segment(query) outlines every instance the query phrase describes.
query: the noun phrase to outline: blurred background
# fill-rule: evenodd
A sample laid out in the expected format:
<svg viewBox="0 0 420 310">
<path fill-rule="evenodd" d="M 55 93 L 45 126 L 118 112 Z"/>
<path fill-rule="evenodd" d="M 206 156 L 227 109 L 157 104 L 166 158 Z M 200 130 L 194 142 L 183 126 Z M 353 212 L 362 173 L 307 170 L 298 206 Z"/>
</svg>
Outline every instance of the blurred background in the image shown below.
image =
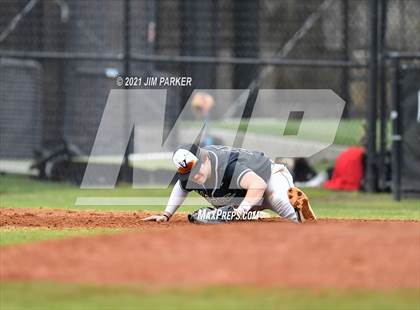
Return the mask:
<svg viewBox="0 0 420 310">
<path fill-rule="evenodd" d="M 320 156 L 310 160 L 310 164 L 320 169 L 333 164 L 336 157 L 353 144 L 365 148 L 365 189 L 372 192 L 394 189 L 394 199 L 400 199 L 402 194 L 418 194 L 420 187 L 419 115 L 418 108 L 420 77 L 420 0 L 300 0 L 225 0 L 180 1 L 176 0 L 0 0 L 0 165 L 2 172 L 31 173 L 44 178 L 80 182 L 86 165 L 84 158 L 90 154 L 110 90 L 121 88 L 116 85 L 117 76 L 190 76 L 193 82 L 191 87 L 169 87 L 164 119 L 166 128 L 172 126 L 194 89 L 250 89 L 253 95 L 260 89 L 331 89 L 347 102 L 334 145 Z M 231 107 L 212 126 L 224 130 L 229 120 L 242 117 L 237 98 L 217 104 Z M 276 122 L 268 118 L 278 107 L 274 104 L 267 104 L 259 116 L 266 131 L 276 127 Z M 119 178 L 129 181 L 131 165 L 127 159 Z M 156 169 L 148 175 L 155 181 L 162 169 Z M 135 151 L 131 142 L 125 159 Z M 218 141 L 223 143 L 223 134 L 219 132 Z M 189 119 L 196 119 L 191 109 Z"/>
</svg>

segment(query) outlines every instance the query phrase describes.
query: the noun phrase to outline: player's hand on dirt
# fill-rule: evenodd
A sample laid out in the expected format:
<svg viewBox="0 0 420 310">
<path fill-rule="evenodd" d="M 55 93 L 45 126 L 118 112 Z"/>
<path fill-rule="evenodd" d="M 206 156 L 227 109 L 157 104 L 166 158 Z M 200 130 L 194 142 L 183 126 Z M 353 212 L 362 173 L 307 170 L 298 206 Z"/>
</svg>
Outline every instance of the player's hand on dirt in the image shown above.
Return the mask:
<svg viewBox="0 0 420 310">
<path fill-rule="evenodd" d="M 167 222 L 169 219 L 169 217 L 164 215 L 154 215 L 147 217 L 141 220 L 144 221 L 150 221 L 163 222 Z"/>
</svg>

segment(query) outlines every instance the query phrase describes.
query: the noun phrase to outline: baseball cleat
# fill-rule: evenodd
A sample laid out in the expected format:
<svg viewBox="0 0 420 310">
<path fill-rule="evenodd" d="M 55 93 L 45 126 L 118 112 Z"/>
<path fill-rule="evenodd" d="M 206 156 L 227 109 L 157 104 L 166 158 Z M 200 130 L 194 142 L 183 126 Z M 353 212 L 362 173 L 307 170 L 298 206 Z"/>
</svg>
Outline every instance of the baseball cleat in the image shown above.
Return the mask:
<svg viewBox="0 0 420 310">
<path fill-rule="evenodd" d="M 303 223 L 307 221 L 314 222 L 317 220 L 315 214 L 310 205 L 309 200 L 305 193 L 301 190 L 299 188 L 293 187 L 288 189 L 288 197 L 291 204 L 298 214 L 299 218 L 299 221 Z"/>
</svg>

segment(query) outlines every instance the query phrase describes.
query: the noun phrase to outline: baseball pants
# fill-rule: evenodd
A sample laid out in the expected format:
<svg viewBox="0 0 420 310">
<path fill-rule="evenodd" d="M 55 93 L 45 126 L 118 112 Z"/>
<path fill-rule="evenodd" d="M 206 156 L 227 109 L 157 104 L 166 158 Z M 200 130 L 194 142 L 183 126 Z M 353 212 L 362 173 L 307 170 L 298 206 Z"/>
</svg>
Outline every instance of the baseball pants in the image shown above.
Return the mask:
<svg viewBox="0 0 420 310">
<path fill-rule="evenodd" d="M 298 217 L 295 211 L 288 198 L 288 189 L 295 186 L 294 185 L 292 176 L 287 168 L 282 164 L 277 164 L 273 163 L 271 169 L 271 176 L 267 183 L 267 188 L 263 200 L 262 204 L 259 206 L 254 206 L 250 211 L 261 211 L 265 209 L 269 209 L 277 213 L 280 217 L 288 219 L 298 223 Z"/>
</svg>

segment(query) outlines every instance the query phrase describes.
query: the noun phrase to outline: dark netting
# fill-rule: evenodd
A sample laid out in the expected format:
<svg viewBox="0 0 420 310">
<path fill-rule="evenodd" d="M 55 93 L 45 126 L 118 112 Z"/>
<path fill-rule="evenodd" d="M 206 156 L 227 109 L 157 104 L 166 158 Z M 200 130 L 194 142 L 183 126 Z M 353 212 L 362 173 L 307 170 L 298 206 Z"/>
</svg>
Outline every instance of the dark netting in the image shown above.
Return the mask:
<svg viewBox="0 0 420 310">
<path fill-rule="evenodd" d="M 19 60 L 3 58 L 0 61 L 0 157 L 7 158 L 30 158 L 34 156 L 33 151 L 41 146 L 41 120 L 42 116 L 41 112 L 42 92 L 42 70 L 41 66 L 38 62 L 30 60 Z"/>
<path fill-rule="evenodd" d="M 2 139 L 2 153 L 15 157 L 30 156 L 31 150 L 41 143 L 43 147 L 54 147 L 64 139 L 79 146 L 86 154 L 90 151 L 109 91 L 115 87 L 116 76 L 137 75 L 192 76 L 193 86 L 170 91 L 165 121 L 171 124 L 194 88 L 247 88 L 262 72 L 261 88 L 279 88 L 308 89 L 325 88 L 332 89 L 347 101 L 346 118 L 365 118 L 368 99 L 367 66 L 369 47 L 369 1 L 331 0 L 298 1 L 294 0 L 229 0 L 225 1 L 203 0 L 167 0 L 157 1 L 141 0 L 62 0 L 52 1 L 30 0 L 2 0 L 0 12 L 0 55 L 3 64 L 13 58 L 18 63 L 22 59 L 32 61 L 39 70 L 27 75 L 21 75 L 23 68 L 18 65 L 1 70 L 1 108 L 5 115 L 33 115 L 33 142 L 25 144 L 25 151 Z M 419 30 L 420 0 L 387 0 L 385 45 L 388 51 L 415 52 L 420 50 Z M 292 63 L 277 64 L 267 71 L 267 64 L 282 59 L 294 60 Z M 14 102 L 31 102 L 28 112 L 19 112 L 23 105 Z M 38 106 L 43 111 L 37 118 L 32 111 Z M 345 61 L 345 65 L 329 65 L 330 61 Z M 265 113 L 275 108 L 267 105 Z M 18 93 L 11 84 L 20 86 Z M 12 136 L 13 127 L 7 126 Z M 36 77 L 36 72 L 42 72 L 42 76 Z M 247 59 L 249 63 L 237 63 Z"/>
<path fill-rule="evenodd" d="M 420 31 L 419 33 L 420 25 L 419 21 L 420 7 L 420 1 L 416 0 L 408 0 L 398 1 L 387 1 L 388 11 L 387 9 L 386 34 L 386 45 L 389 50 L 404 52 L 420 52 Z"/>
<path fill-rule="evenodd" d="M 402 125 L 402 136 L 401 183 L 401 190 L 403 195 L 420 197 L 420 110 L 420 92 L 419 88 L 420 82 L 420 65 L 408 65 L 401 72 L 402 75 L 400 97 L 400 108 L 402 113 L 402 117 L 401 121 Z"/>
</svg>

